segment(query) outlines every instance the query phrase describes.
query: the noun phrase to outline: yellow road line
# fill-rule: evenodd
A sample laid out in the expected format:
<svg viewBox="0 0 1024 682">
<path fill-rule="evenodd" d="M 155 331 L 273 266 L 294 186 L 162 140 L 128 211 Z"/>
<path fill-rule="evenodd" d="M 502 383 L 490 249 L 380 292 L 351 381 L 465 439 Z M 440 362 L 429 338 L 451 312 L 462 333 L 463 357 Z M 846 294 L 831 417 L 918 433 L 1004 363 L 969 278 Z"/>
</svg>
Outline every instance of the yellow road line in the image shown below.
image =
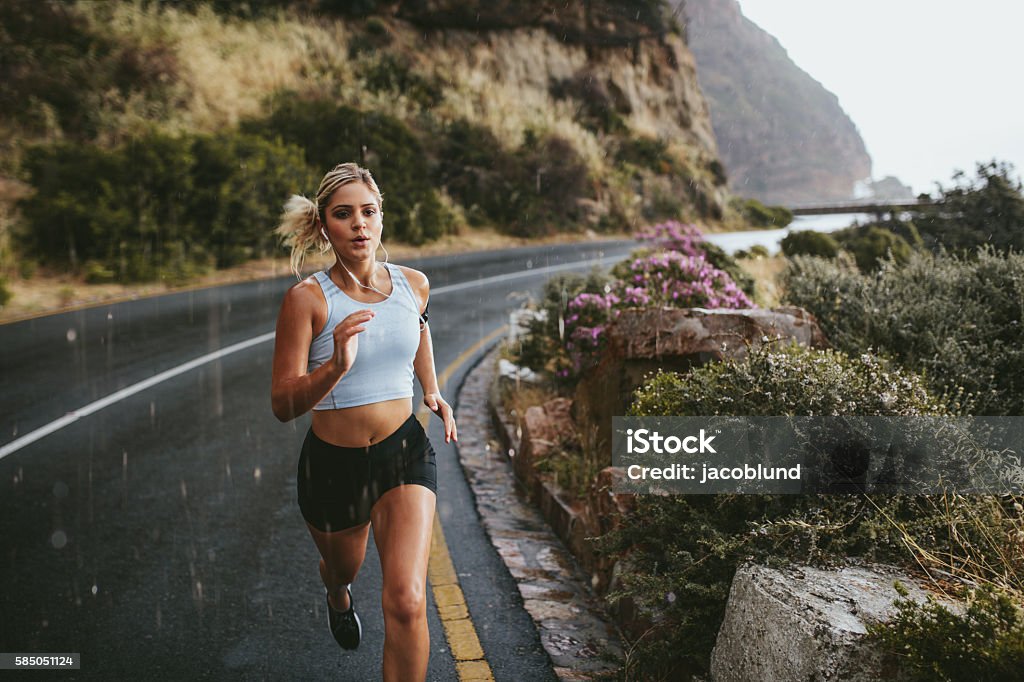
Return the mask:
<svg viewBox="0 0 1024 682">
<path fill-rule="evenodd" d="M 486 660 L 451 559 L 439 517 L 435 512 L 428 569 L 431 587 L 449 646 L 455 661 L 460 682 L 493 682 L 494 678 L 490 667 Z M 473 355 L 501 334 L 507 332 L 507 324 L 485 336 L 458 356 L 438 377 L 438 385 L 444 387 L 451 375 Z M 431 411 L 424 405 L 417 412 L 417 417 L 426 430 Z"/>
</svg>

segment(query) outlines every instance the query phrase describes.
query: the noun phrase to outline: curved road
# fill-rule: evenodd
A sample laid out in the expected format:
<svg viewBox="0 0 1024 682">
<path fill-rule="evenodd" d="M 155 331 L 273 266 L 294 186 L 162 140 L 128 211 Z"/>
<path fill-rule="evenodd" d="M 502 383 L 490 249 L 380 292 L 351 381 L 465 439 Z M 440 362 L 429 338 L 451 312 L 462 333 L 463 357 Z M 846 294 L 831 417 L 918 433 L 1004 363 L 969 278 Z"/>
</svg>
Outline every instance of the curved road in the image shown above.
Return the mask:
<svg viewBox="0 0 1024 682">
<path fill-rule="evenodd" d="M 282 426 L 270 413 L 269 398 L 273 330 L 281 297 L 295 278 L 285 277 L 102 306 L 0 326 L 0 579 L 0 653 L 81 653 L 81 671 L 59 673 L 61 679 L 378 679 L 383 634 L 379 562 L 372 543 L 353 591 L 364 623 L 364 642 L 356 653 L 341 652 L 327 633 L 316 551 L 302 523 L 295 499 L 294 480 L 299 446 L 309 424 L 309 415 Z M 505 322 L 509 313 L 556 271 L 583 271 L 624 258 L 634 242 L 606 242 L 488 252 L 406 262 L 427 272 L 432 284 L 431 325 L 438 373 Z M 516 587 L 483 532 L 454 451 L 444 444 L 435 418 L 430 433 L 438 453 L 439 515 L 456 571 L 487 660 L 496 680 L 550 680 L 554 675 Z M 459 679 L 429 590 L 430 680 Z M 470 358 L 456 368 L 444 393 L 452 396 L 472 362 Z"/>
</svg>

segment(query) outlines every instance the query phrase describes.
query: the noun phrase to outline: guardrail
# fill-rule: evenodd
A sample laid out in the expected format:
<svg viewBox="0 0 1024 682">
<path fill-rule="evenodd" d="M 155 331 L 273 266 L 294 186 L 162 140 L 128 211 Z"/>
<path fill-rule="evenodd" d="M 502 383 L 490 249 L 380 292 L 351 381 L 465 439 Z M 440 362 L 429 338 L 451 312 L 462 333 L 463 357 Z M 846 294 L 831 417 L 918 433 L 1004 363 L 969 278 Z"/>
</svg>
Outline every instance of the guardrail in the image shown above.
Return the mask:
<svg viewBox="0 0 1024 682">
<path fill-rule="evenodd" d="M 882 214 L 912 210 L 927 206 L 931 206 L 935 203 L 916 201 L 883 202 L 879 201 L 863 202 L 838 202 L 826 204 L 808 204 L 788 206 L 789 210 L 796 216 L 856 213 L 865 213 Z"/>
</svg>

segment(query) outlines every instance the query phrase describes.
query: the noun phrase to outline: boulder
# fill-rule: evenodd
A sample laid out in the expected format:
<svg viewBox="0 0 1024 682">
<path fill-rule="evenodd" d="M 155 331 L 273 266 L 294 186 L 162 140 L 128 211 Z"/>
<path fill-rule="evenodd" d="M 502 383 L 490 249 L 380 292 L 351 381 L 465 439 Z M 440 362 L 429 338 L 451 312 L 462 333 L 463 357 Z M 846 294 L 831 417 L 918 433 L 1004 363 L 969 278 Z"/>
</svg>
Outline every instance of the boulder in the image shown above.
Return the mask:
<svg viewBox="0 0 1024 682">
<path fill-rule="evenodd" d="M 608 333 L 610 356 L 625 359 L 655 359 L 688 358 L 702 362 L 710 360 L 737 359 L 744 357 L 748 348 L 779 338 L 818 348 L 828 348 L 829 344 L 812 314 L 795 306 L 771 309 L 712 309 L 694 308 L 686 309 L 666 308 L 634 309 L 623 311 L 609 327 Z"/>
<path fill-rule="evenodd" d="M 514 456 L 513 463 L 517 478 L 530 490 L 531 484 L 536 475 L 533 471 L 534 463 L 537 459 L 546 456 L 550 449 L 570 438 L 574 437 L 575 431 L 571 414 L 572 400 L 565 398 L 556 398 L 546 402 L 541 406 L 533 406 L 528 408 L 522 418 L 521 425 L 522 433 L 520 450 Z"/>
<path fill-rule="evenodd" d="M 774 569 L 747 563 L 739 568 L 732 583 L 725 614 L 712 655 L 711 678 L 714 682 L 759 682 L 763 680 L 805 682 L 836 680 L 852 682 L 898 678 L 878 649 L 865 640 L 867 623 L 889 619 L 895 614 L 893 602 L 898 596 L 893 585 L 896 580 L 908 589 L 910 599 L 924 602 L 926 593 L 913 579 L 896 569 L 885 566 L 850 566 L 837 570 L 825 570 L 802 566 Z"/>
<path fill-rule="evenodd" d="M 623 310 L 607 329 L 608 346 L 597 366 L 586 372 L 577 386 L 574 403 L 574 416 L 578 424 L 596 425 L 596 432 L 582 434 L 584 448 L 595 448 L 608 453 L 607 463 L 611 464 L 611 425 L 613 416 L 625 414 L 635 389 L 642 384 L 647 376 L 658 371 L 683 371 L 706 362 L 744 358 L 749 348 L 769 342 L 792 341 L 815 348 L 830 348 L 814 316 L 801 308 L 785 307 L 770 309 L 682 309 L 664 308 Z"/>
</svg>

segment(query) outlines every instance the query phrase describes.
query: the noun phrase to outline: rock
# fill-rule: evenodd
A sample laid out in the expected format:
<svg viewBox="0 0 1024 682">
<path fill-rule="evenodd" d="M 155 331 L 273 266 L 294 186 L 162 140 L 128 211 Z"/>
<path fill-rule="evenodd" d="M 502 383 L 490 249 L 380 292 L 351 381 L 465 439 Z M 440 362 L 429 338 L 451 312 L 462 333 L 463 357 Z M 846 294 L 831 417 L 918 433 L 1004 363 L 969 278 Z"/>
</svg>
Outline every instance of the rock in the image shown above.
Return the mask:
<svg viewBox="0 0 1024 682">
<path fill-rule="evenodd" d="M 607 464 L 611 463 L 611 425 L 613 416 L 625 414 L 634 390 L 644 382 L 646 376 L 657 371 L 686 371 L 693 366 L 712 361 L 745 357 L 748 347 L 779 339 L 789 340 L 816 348 L 830 347 L 814 316 L 799 307 L 783 307 L 772 309 L 680 309 L 666 308 L 624 310 L 607 328 L 608 346 L 599 364 L 585 375 L 577 386 L 574 403 L 574 416 L 578 424 L 597 425 L 594 433 L 584 433 L 583 448 L 594 448 L 607 453 Z"/>
<path fill-rule="evenodd" d="M 539 382 L 540 378 L 534 371 L 527 367 L 519 366 L 504 358 L 498 359 L 498 380 L 504 384 L 508 384 L 518 389 L 521 383 L 525 383 L 534 384 Z"/>
<path fill-rule="evenodd" d="M 888 620 L 895 612 L 893 602 L 898 596 L 892 584 L 897 580 L 909 590 L 909 598 L 923 602 L 927 595 L 912 578 L 889 566 L 849 566 L 835 571 L 801 566 L 778 570 L 747 563 L 739 568 L 732 583 L 725 614 L 711 659 L 711 679 L 715 682 L 842 680 L 852 682 L 894 678 L 891 671 L 883 674 L 883 655 L 864 639 L 868 622 Z"/>
<path fill-rule="evenodd" d="M 509 329 L 508 342 L 511 344 L 525 336 L 529 329 L 530 323 L 534 320 L 545 320 L 547 316 L 547 311 L 543 310 L 523 307 L 513 310 L 509 315 Z"/>
<path fill-rule="evenodd" d="M 780 338 L 819 348 L 830 347 L 812 314 L 795 306 L 772 309 L 748 309 L 658 308 L 625 310 L 610 326 L 608 332 L 610 355 L 628 359 L 694 358 L 701 361 L 743 358 L 749 346 L 758 346 L 766 341 Z"/>
<path fill-rule="evenodd" d="M 516 475 L 526 486 L 529 491 L 534 476 L 533 463 L 536 459 L 546 456 L 550 449 L 570 438 L 574 437 L 575 431 L 571 414 L 572 401 L 566 398 L 556 398 L 546 402 L 543 406 L 533 406 L 527 409 L 521 423 L 522 431 L 522 438 L 520 450 L 515 456 L 513 462 Z"/>
</svg>

